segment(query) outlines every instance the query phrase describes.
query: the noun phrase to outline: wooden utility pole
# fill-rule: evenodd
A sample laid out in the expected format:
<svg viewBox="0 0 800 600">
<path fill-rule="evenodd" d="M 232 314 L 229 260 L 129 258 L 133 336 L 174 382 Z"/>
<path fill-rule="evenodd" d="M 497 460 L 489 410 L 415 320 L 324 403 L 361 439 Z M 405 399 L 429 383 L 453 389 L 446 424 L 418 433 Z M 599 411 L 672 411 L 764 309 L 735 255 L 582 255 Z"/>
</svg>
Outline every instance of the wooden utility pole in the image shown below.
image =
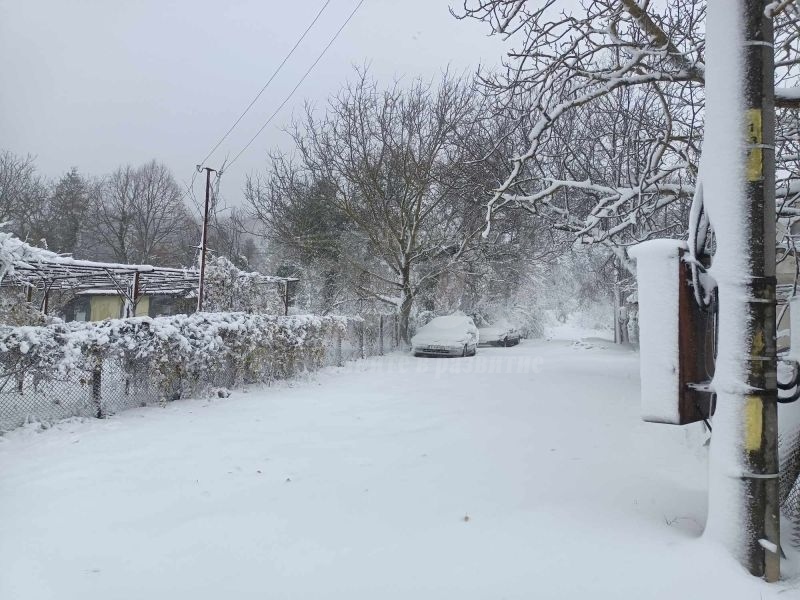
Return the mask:
<svg viewBox="0 0 800 600">
<path fill-rule="evenodd" d="M 208 167 L 204 167 L 198 170 L 206 170 L 206 183 L 205 194 L 204 213 L 201 242 L 200 271 L 197 305 L 197 312 L 203 311 L 204 290 L 207 244 L 207 236 L 209 216 L 210 194 L 210 178 L 211 172 L 217 171 Z"/>
<path fill-rule="evenodd" d="M 742 50 L 744 117 L 747 138 L 744 188 L 748 209 L 748 242 L 750 256 L 749 295 L 747 303 L 748 347 L 750 351 L 746 384 L 750 390 L 744 397 L 743 415 L 744 421 L 742 447 L 744 471 L 742 475 L 745 517 L 745 548 L 746 566 L 753 575 L 762 576 L 768 581 L 777 581 L 780 571 L 777 424 L 776 281 L 775 181 L 774 134 L 775 124 L 773 22 L 764 15 L 764 0 L 743 0 L 744 46 Z"/>
</svg>

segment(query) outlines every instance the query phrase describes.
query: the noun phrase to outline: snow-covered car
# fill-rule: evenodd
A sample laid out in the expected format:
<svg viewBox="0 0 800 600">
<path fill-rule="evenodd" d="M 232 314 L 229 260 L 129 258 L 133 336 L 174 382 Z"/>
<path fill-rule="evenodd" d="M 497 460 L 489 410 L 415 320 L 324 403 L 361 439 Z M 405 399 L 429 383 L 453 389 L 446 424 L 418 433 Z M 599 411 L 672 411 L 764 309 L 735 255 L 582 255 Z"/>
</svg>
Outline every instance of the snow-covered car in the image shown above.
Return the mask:
<svg viewBox="0 0 800 600">
<path fill-rule="evenodd" d="M 479 338 L 481 346 L 500 346 L 504 347 L 513 346 L 519 344 L 521 336 L 520 332 L 512 326 L 506 323 L 498 323 L 488 327 L 483 327 L 479 329 Z"/>
<path fill-rule="evenodd" d="M 457 313 L 452 315 L 437 317 L 418 330 L 411 340 L 412 350 L 415 356 L 475 356 L 479 339 L 478 330 L 470 316 Z"/>
</svg>

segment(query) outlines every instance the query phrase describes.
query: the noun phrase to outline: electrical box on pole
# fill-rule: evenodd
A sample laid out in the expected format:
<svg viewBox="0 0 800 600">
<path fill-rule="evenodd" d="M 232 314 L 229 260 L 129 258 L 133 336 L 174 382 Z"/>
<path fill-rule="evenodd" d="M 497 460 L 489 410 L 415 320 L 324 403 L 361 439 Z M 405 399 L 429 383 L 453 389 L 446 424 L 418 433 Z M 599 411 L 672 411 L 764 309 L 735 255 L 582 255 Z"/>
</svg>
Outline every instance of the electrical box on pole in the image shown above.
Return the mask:
<svg viewBox="0 0 800 600">
<path fill-rule="evenodd" d="M 702 308 L 695 300 L 690 266 L 684 259 L 688 252 L 686 243 L 679 240 L 664 239 L 644 242 L 629 249 L 629 255 L 636 260 L 639 310 L 640 347 L 641 399 L 642 418 L 646 421 L 682 425 L 708 419 L 714 412 L 710 382 L 713 376 L 714 348 L 714 316 Z"/>
</svg>

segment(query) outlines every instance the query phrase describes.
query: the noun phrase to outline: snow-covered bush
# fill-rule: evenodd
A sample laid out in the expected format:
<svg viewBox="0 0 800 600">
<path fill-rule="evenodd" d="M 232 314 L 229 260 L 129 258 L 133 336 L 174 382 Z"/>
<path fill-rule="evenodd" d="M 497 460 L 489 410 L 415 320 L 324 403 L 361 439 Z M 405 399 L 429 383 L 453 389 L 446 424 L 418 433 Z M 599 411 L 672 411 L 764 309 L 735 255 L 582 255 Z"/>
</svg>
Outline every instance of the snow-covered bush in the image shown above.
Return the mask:
<svg viewBox="0 0 800 600">
<path fill-rule="evenodd" d="M 26 297 L 25 290 L 20 287 L 6 287 L 0 289 L 0 323 L 14 326 L 29 325 L 43 325 L 47 323 L 47 317 L 33 304 L 26 301 Z"/>
<path fill-rule="evenodd" d="M 238 311 L 252 313 L 283 314 L 284 308 L 282 299 L 283 287 L 279 282 L 274 282 L 257 272 L 246 272 L 241 270 L 223 255 L 209 261 L 206 267 L 204 308 L 210 312 L 221 311 Z"/>
<path fill-rule="evenodd" d="M 203 393 L 214 386 L 263 381 L 287 377 L 322 366 L 327 346 L 347 329 L 348 319 L 341 317 L 299 316 L 281 317 L 258 314 L 232 313 L 199 313 L 156 318 L 142 317 L 91 322 L 56 323 L 46 326 L 0 327 L 0 379 L 22 372 L 36 379 L 73 376 L 77 373 L 90 376 L 103 361 L 115 361 L 120 364 L 127 378 L 155 382 L 166 400 Z"/>
</svg>

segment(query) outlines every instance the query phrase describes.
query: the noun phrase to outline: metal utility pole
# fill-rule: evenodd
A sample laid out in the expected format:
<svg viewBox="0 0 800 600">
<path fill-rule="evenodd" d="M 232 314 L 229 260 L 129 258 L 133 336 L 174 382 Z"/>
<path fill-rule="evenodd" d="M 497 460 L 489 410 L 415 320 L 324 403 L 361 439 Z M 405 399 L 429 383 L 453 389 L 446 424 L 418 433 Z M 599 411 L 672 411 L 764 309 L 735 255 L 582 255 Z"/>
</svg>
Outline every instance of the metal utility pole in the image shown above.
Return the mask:
<svg viewBox="0 0 800 600">
<path fill-rule="evenodd" d="M 197 306 L 197 312 L 201 312 L 203 308 L 204 293 L 205 273 L 207 246 L 207 236 L 209 216 L 210 192 L 210 179 L 211 173 L 217 171 L 208 167 L 198 168 L 198 170 L 206 170 L 206 183 L 205 194 L 204 215 L 201 242 L 200 273 Z"/>
<path fill-rule="evenodd" d="M 762 576 L 768 581 L 777 581 L 780 572 L 777 423 L 776 283 L 775 178 L 774 137 L 775 124 L 773 22 L 764 16 L 764 0 L 743 0 L 744 18 L 743 77 L 744 121 L 747 135 L 744 187 L 748 208 L 748 242 L 750 256 L 749 295 L 747 310 L 750 355 L 748 361 L 747 384 L 750 390 L 744 397 L 743 413 L 742 446 L 744 470 L 742 474 L 745 516 L 745 565 L 753 575 Z"/>
</svg>

